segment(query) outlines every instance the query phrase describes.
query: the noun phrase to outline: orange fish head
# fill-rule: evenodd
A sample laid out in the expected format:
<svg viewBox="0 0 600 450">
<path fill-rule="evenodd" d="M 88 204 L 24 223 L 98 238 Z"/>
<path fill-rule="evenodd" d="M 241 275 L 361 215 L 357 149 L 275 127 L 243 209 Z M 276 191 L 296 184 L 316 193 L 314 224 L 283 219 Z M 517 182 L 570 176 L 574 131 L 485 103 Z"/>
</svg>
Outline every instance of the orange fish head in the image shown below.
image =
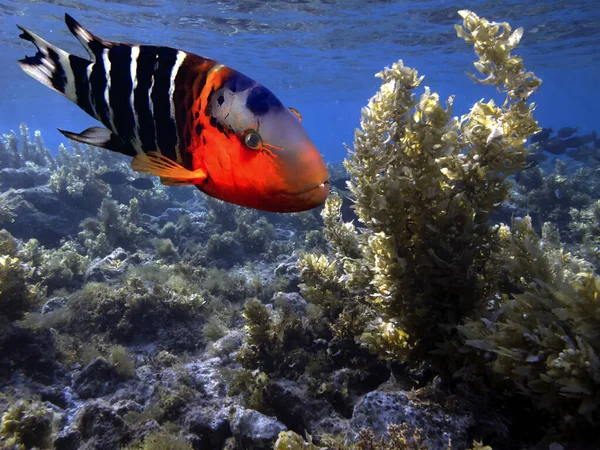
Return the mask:
<svg viewBox="0 0 600 450">
<path fill-rule="evenodd" d="M 232 202 L 264 210 L 276 212 L 295 212 L 308 210 L 319 206 L 325 202 L 329 192 L 329 176 L 327 167 L 322 157 L 308 136 L 301 122 L 301 117 L 296 110 L 287 108 L 267 89 L 254 82 L 245 89 L 236 88 L 229 90 L 227 85 L 212 97 L 214 102 L 211 106 L 211 115 L 223 129 L 232 131 L 229 142 L 234 138 L 238 145 L 220 146 L 227 149 L 227 158 L 230 162 L 231 180 L 232 198 L 221 194 L 220 197 Z M 222 157 L 219 165 L 223 166 Z"/>
<path fill-rule="evenodd" d="M 322 157 L 308 136 L 297 114 L 285 108 L 267 113 L 261 117 L 259 130 L 254 131 L 246 131 L 244 138 L 244 144 L 251 147 L 256 141 L 261 143 L 261 151 L 264 155 L 263 161 L 265 172 L 270 174 L 269 183 L 264 187 L 279 201 L 283 203 L 282 207 L 289 205 L 300 211 L 314 208 L 325 202 L 329 192 L 329 176 L 327 167 Z"/>
</svg>

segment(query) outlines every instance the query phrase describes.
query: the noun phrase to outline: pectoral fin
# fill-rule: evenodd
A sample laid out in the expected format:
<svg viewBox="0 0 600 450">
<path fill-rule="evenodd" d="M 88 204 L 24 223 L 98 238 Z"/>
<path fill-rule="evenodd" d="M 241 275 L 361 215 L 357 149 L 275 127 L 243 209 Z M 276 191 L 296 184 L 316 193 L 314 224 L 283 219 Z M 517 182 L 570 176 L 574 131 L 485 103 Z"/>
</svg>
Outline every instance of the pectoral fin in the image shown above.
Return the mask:
<svg viewBox="0 0 600 450">
<path fill-rule="evenodd" d="M 177 163 L 157 152 L 150 152 L 146 154 L 137 154 L 133 159 L 131 163 L 132 169 L 137 172 L 144 173 L 152 175 L 159 176 L 163 185 L 174 186 L 193 185 L 200 184 L 206 179 L 207 174 L 204 170 L 200 169 L 193 171 L 185 168 Z"/>
<path fill-rule="evenodd" d="M 57 130 L 66 137 L 72 140 L 86 144 L 107 149 L 112 151 L 130 156 L 135 156 L 137 151 L 124 143 L 123 140 L 109 130 L 105 128 L 95 126 L 86 129 L 79 134 L 59 129 Z"/>
</svg>

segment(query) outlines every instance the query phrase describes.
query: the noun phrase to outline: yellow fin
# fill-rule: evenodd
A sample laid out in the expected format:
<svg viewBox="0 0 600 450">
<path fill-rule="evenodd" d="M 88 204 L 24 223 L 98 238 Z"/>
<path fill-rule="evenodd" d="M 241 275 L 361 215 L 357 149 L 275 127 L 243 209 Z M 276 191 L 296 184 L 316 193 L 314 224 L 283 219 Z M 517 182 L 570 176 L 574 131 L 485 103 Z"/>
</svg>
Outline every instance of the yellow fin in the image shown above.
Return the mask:
<svg viewBox="0 0 600 450">
<path fill-rule="evenodd" d="M 137 172 L 153 175 L 161 177 L 161 182 L 163 185 L 176 186 L 200 184 L 207 177 L 207 173 L 203 169 L 198 169 L 194 171 L 187 169 L 159 153 L 155 152 L 149 152 L 146 154 L 137 154 L 133 159 L 131 163 L 132 169 Z"/>
<path fill-rule="evenodd" d="M 192 184 L 200 184 L 198 183 L 200 182 L 196 183 L 197 179 L 196 180 L 178 179 L 166 177 L 160 177 L 160 181 L 162 185 L 167 186 L 184 186 Z M 193 183 L 190 181 L 194 181 Z"/>
</svg>

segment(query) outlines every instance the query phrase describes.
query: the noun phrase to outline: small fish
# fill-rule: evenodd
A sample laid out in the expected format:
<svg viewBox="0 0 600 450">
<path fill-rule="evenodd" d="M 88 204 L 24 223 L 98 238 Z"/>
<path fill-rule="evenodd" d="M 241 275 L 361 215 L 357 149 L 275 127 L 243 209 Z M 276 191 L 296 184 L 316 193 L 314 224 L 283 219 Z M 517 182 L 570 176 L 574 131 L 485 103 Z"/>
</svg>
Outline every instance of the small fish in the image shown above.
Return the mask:
<svg viewBox="0 0 600 450">
<path fill-rule="evenodd" d="M 148 178 L 137 178 L 130 181 L 129 180 L 129 185 L 139 190 L 149 190 L 153 188 L 154 188 L 154 184 L 152 180 Z"/>
<path fill-rule="evenodd" d="M 581 147 L 586 144 L 595 142 L 597 136 L 595 131 L 590 134 L 579 136 L 574 136 L 564 140 L 565 144 L 568 148 L 577 148 Z"/>
<path fill-rule="evenodd" d="M 561 138 L 567 138 L 571 136 L 577 131 L 577 127 L 573 128 L 574 127 L 565 127 L 560 129 L 559 129 L 557 133 L 557 136 Z"/>
<path fill-rule="evenodd" d="M 329 179 L 326 165 L 302 126 L 300 114 L 296 110 L 287 108 L 271 91 L 243 74 L 213 60 L 173 48 L 145 45 L 136 45 L 106 41 L 94 35 L 66 14 L 65 19 L 68 28 L 88 52 L 88 59 L 64 52 L 19 25 L 21 39 L 33 42 L 38 52 L 19 61 L 21 68 L 38 81 L 68 98 L 106 127 L 91 127 L 80 133 L 58 130 L 70 139 L 131 156 L 134 171 L 159 176 L 163 185 L 195 185 L 206 194 L 238 205 L 273 212 L 296 212 L 315 208 L 325 201 L 329 192 Z"/>
<path fill-rule="evenodd" d="M 146 190 L 151 189 L 155 186 L 151 179 L 145 178 L 138 178 L 131 180 L 123 173 L 119 171 L 113 170 L 102 173 L 96 177 L 100 179 L 106 183 L 114 186 L 127 184 L 137 189 L 142 190 Z"/>
<path fill-rule="evenodd" d="M 547 155 L 542 151 L 537 151 L 539 152 L 531 153 L 527 154 L 525 158 L 526 162 L 526 167 L 525 165 L 524 169 L 527 169 L 535 167 L 539 164 L 542 163 L 548 159 Z"/>
<path fill-rule="evenodd" d="M 101 174 L 97 175 L 97 177 L 106 183 L 112 185 L 123 185 L 128 183 L 129 181 L 126 175 L 119 171 L 114 170 L 108 171 Z"/>
<path fill-rule="evenodd" d="M 540 143 L 548 141 L 550 134 L 554 131 L 550 128 L 544 128 L 537 133 L 531 136 L 530 141 L 532 143 Z"/>
<path fill-rule="evenodd" d="M 546 142 L 540 144 L 544 150 L 550 153 L 557 155 L 564 154 L 568 146 L 565 141 L 558 138 L 554 138 Z"/>
</svg>

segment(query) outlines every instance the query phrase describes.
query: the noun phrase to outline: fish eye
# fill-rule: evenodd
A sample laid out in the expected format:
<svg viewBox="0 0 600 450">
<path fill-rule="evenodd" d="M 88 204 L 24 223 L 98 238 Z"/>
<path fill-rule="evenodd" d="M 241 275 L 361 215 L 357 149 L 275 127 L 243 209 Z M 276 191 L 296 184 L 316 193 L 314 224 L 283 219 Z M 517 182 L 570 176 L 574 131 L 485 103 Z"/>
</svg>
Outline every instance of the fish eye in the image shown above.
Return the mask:
<svg viewBox="0 0 600 450">
<path fill-rule="evenodd" d="M 301 123 L 302 121 L 302 116 L 298 110 L 292 107 L 287 108 L 293 113 L 294 113 L 299 120 Z"/>
<path fill-rule="evenodd" d="M 244 134 L 244 142 L 247 147 L 253 150 L 261 150 L 263 142 L 259 134 L 256 130 L 250 129 L 252 130 L 247 130 Z"/>
</svg>

